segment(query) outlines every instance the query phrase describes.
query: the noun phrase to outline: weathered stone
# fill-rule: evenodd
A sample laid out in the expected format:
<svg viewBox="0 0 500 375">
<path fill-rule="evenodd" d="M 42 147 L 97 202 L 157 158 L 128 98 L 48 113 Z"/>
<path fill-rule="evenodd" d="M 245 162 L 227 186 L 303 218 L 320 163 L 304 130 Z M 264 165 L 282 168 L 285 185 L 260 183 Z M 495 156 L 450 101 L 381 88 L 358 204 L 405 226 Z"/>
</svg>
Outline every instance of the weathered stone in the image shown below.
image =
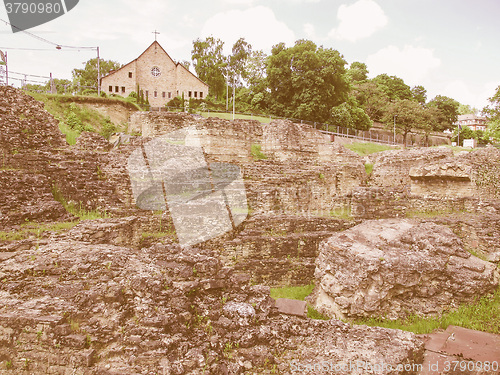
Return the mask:
<svg viewBox="0 0 500 375">
<path fill-rule="evenodd" d="M 306 317 L 306 305 L 307 305 L 305 301 L 293 300 L 285 298 L 277 298 L 275 302 L 276 307 L 278 310 L 278 312 L 287 315 L 293 315 L 301 317 Z"/>
<path fill-rule="evenodd" d="M 357 154 L 349 150 L 338 144 L 330 142 L 329 136 L 324 135 L 309 125 L 294 123 L 288 120 L 273 120 L 268 124 L 264 124 L 263 128 L 262 145 L 262 151 L 266 154 L 280 161 L 285 161 L 303 159 L 313 159 L 325 162 L 329 162 L 333 161 L 340 162 L 348 160 L 349 162 L 360 161 L 361 159 Z"/>
<path fill-rule="evenodd" d="M 391 150 L 377 153 L 369 156 L 369 160 L 373 165 L 373 169 L 370 178 L 370 183 L 375 186 L 388 187 L 411 187 L 411 181 L 409 173 L 410 169 L 429 165 L 433 163 L 439 163 L 453 156 L 453 151 L 448 148 L 417 148 L 415 149 Z"/>
<path fill-rule="evenodd" d="M 315 277 L 317 281 L 313 301 L 318 310 L 328 315 L 341 318 L 378 316 L 393 319 L 414 313 L 423 316 L 439 314 L 445 309 L 475 300 L 478 296 L 485 295 L 492 291 L 499 283 L 498 273 L 493 264 L 480 260 L 463 249 L 461 240 L 448 228 L 431 223 L 419 223 L 409 220 L 388 219 L 365 222 L 344 232 L 336 234 L 322 243 L 316 265 Z"/>
</svg>

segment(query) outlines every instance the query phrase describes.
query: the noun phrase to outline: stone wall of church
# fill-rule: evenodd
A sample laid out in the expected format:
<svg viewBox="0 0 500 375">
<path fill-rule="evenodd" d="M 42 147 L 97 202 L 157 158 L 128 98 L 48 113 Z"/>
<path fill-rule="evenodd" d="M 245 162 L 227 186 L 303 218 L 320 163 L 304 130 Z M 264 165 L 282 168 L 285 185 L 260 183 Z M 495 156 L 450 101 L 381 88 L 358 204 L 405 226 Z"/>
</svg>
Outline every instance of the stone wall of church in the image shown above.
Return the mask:
<svg viewBox="0 0 500 375">
<path fill-rule="evenodd" d="M 101 88 L 107 95 L 114 94 L 119 95 L 125 97 L 127 97 L 132 91 L 136 91 L 136 66 L 135 61 L 130 63 L 108 76 L 103 78 L 101 82 Z M 128 76 L 131 72 L 132 77 Z"/>
<path fill-rule="evenodd" d="M 116 94 L 126 97 L 133 91 L 137 91 L 137 87 L 143 91 L 144 96 L 148 98 L 149 102 L 152 107 L 162 107 L 169 101 L 175 97 L 184 95 L 187 100 L 190 97 L 197 99 L 206 98 L 208 94 L 208 86 L 201 81 L 181 65 L 177 65 L 165 52 L 159 44 L 154 43 L 137 59 L 108 76 L 103 78 L 101 83 L 103 91 L 109 94 Z M 152 74 L 152 69 L 156 67 L 158 69 L 156 75 Z"/>
<path fill-rule="evenodd" d="M 187 99 L 191 98 L 196 99 L 205 99 L 208 94 L 208 86 L 201 82 L 198 78 L 194 76 L 183 66 L 179 64 L 177 67 L 177 87 L 179 91 L 179 95 L 183 95 L 181 94 L 184 93 L 184 98 Z"/>
<path fill-rule="evenodd" d="M 165 105 L 172 98 L 176 96 L 176 83 L 177 79 L 176 64 L 168 57 L 160 46 L 153 44 L 143 53 L 137 61 L 138 74 L 137 79 L 141 89 L 148 98 L 150 105 L 154 107 L 160 107 Z M 157 77 L 152 74 L 152 69 L 155 67 L 159 68 L 160 73 Z"/>
</svg>

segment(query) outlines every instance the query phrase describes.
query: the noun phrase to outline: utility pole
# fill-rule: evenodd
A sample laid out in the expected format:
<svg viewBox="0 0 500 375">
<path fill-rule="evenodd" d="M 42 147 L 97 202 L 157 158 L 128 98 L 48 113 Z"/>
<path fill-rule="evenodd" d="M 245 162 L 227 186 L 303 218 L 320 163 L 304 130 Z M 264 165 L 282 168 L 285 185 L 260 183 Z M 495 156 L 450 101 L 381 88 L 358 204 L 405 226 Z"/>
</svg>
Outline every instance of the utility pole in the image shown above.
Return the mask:
<svg viewBox="0 0 500 375">
<path fill-rule="evenodd" d="M 101 94 L 100 77 L 100 60 L 99 51 L 99 47 L 97 47 L 97 88 L 99 98 Z"/>
<path fill-rule="evenodd" d="M 51 94 L 55 94 L 55 89 L 53 81 L 52 73 L 50 73 L 50 92 Z"/>
<path fill-rule="evenodd" d="M 6 86 L 10 85 L 8 83 L 8 65 L 7 50 L 4 55 L 5 56 L 5 60 L 6 76 Z"/>
<path fill-rule="evenodd" d="M 232 118 L 234 122 L 235 119 L 235 86 L 233 82 L 233 113 Z"/>
<path fill-rule="evenodd" d="M 395 145 L 396 141 L 396 119 L 397 115 L 394 115 L 394 131 L 393 142 Z"/>
</svg>

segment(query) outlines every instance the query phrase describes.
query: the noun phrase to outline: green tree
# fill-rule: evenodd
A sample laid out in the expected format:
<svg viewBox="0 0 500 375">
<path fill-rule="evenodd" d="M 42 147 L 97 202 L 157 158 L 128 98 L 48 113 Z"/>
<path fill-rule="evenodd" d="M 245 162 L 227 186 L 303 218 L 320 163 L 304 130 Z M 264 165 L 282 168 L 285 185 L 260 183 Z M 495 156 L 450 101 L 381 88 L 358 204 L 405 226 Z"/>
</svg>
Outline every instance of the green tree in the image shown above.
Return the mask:
<svg viewBox="0 0 500 375">
<path fill-rule="evenodd" d="M 423 132 L 425 146 L 429 146 L 429 137 L 432 132 L 439 131 L 443 131 L 447 126 L 447 121 L 442 111 L 440 111 L 437 107 L 431 106 L 422 106 L 422 111 L 420 115 L 422 121 L 418 124 L 418 128 Z"/>
<path fill-rule="evenodd" d="M 496 142 L 500 142 L 500 86 L 498 86 L 494 95 L 488 99 L 490 104 L 482 110 L 483 114 L 487 116 L 488 122 L 489 124 L 487 132 L 487 136 L 492 137 Z"/>
<path fill-rule="evenodd" d="M 218 98 L 222 96 L 225 91 L 226 81 L 225 77 L 227 65 L 227 61 L 223 54 L 223 48 L 224 44 L 220 39 L 216 39 L 213 37 L 209 37 L 204 40 L 198 39 L 193 42 L 192 59 L 198 77 L 210 86 L 210 94 Z"/>
<path fill-rule="evenodd" d="M 359 82 L 367 80 L 368 76 L 368 72 L 367 65 L 363 63 L 359 62 L 353 62 L 350 66 L 347 72 L 348 77 L 351 82 Z"/>
<path fill-rule="evenodd" d="M 419 129 L 425 128 L 427 119 L 425 113 L 425 108 L 414 100 L 408 99 L 403 99 L 401 100 L 397 100 L 389 104 L 384 118 L 387 128 L 393 129 L 394 123 L 394 116 L 396 116 L 396 132 L 403 135 L 403 140 L 405 147 L 408 134 L 413 133 L 417 133 Z"/>
<path fill-rule="evenodd" d="M 458 114 L 461 115 L 472 114 L 477 115 L 479 111 L 478 109 L 469 105 L 464 104 L 460 104 L 458 110 Z"/>
<path fill-rule="evenodd" d="M 373 123 L 363 109 L 358 105 L 357 100 L 350 97 L 348 101 L 337 106 L 332 108 L 331 113 L 331 118 L 329 122 L 330 123 L 336 126 L 340 126 L 344 127 L 353 128 L 359 130 L 366 130 L 370 129 Z"/>
<path fill-rule="evenodd" d="M 458 145 L 463 147 L 463 143 L 464 139 L 470 139 L 475 138 L 475 133 L 472 129 L 467 126 L 463 126 L 463 127 L 454 129 L 452 137 L 452 142 L 457 142 L 459 137 L 459 141 Z"/>
<path fill-rule="evenodd" d="M 488 106 L 483 109 L 483 113 L 487 116 L 490 121 L 500 121 L 500 86 L 498 86 L 494 95 L 488 99 L 490 103 Z"/>
<path fill-rule="evenodd" d="M 310 40 L 298 40 L 293 47 L 288 48 L 282 43 L 274 46 L 268 59 L 267 70 L 267 76 L 270 93 L 269 98 L 271 111 L 277 115 L 315 121 L 326 122 L 331 116 L 331 108 L 341 104 L 347 100 L 349 85 L 345 76 L 345 68 L 346 62 L 338 51 L 317 46 Z"/>
<path fill-rule="evenodd" d="M 183 61 L 178 62 L 182 65 L 188 70 L 189 70 L 191 63 L 190 61 L 186 60 L 181 60 Z"/>
<path fill-rule="evenodd" d="M 234 44 L 232 48 L 232 55 L 228 58 L 229 66 L 229 75 L 231 76 L 234 83 L 240 83 L 239 80 L 240 78 L 247 79 L 247 72 L 246 68 L 248 59 L 251 55 L 252 48 L 250 44 L 245 41 L 244 38 L 239 38 Z"/>
<path fill-rule="evenodd" d="M 427 99 L 427 91 L 423 86 L 419 85 L 415 86 L 411 89 L 413 99 L 414 99 L 421 104 L 425 104 Z"/>
<path fill-rule="evenodd" d="M 356 82 L 353 86 L 351 94 L 355 97 L 357 101 L 372 121 L 382 121 L 386 114 L 387 107 L 390 101 L 388 97 L 382 89 L 381 87 L 371 80 L 360 82 Z"/>
<path fill-rule="evenodd" d="M 73 69 L 72 74 L 73 79 L 73 83 L 80 86 L 80 90 L 82 91 L 86 88 L 97 88 L 97 81 L 98 77 L 97 70 L 97 58 L 93 58 L 82 64 L 86 66 L 82 69 Z M 99 64 L 100 76 L 102 77 L 108 74 L 110 71 L 119 69 L 121 66 L 119 63 L 111 60 L 106 60 L 100 59 Z"/>
<path fill-rule="evenodd" d="M 394 76 L 389 76 L 386 74 L 380 74 L 373 79 L 373 82 L 377 84 L 384 92 L 391 101 L 397 100 L 412 99 L 413 97 L 412 92 L 410 87 L 404 83 L 404 80 L 398 77 Z"/>
<path fill-rule="evenodd" d="M 428 106 L 433 106 L 439 109 L 442 113 L 445 119 L 444 124 L 443 122 L 442 130 L 449 129 L 453 129 L 458 117 L 458 111 L 460 103 L 453 99 L 445 96 L 438 95 L 428 103 Z"/>
</svg>

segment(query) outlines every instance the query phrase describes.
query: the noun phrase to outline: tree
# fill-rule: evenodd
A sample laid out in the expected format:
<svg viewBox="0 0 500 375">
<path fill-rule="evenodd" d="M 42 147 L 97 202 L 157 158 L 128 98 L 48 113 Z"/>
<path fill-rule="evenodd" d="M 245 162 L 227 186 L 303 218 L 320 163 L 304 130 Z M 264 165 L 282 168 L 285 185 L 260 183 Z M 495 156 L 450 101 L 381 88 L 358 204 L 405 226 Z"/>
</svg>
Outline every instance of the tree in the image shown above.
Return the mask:
<svg viewBox="0 0 500 375">
<path fill-rule="evenodd" d="M 453 99 L 445 96 L 438 95 L 428 103 L 428 106 L 433 106 L 437 108 L 441 111 L 445 118 L 444 125 L 442 130 L 449 129 L 453 129 L 458 117 L 458 111 L 460 103 Z"/>
<path fill-rule="evenodd" d="M 392 129 L 394 125 L 394 116 L 396 116 L 396 132 L 403 135 L 403 142 L 406 147 L 407 134 L 412 133 L 416 133 L 418 129 L 422 129 L 425 125 L 426 121 L 425 112 L 424 114 L 425 108 L 420 105 L 416 100 L 404 99 L 402 100 L 397 100 L 389 104 L 384 120 L 388 128 Z"/>
<path fill-rule="evenodd" d="M 488 106 L 483 109 L 483 113 L 488 117 L 488 120 L 493 121 L 500 121 L 500 86 L 498 86 L 494 95 L 488 99 L 490 103 Z"/>
<path fill-rule="evenodd" d="M 458 110 L 458 114 L 461 115 L 472 114 L 477 115 L 479 111 L 477 108 L 473 107 L 469 106 L 471 105 L 460 104 Z"/>
<path fill-rule="evenodd" d="M 187 60 L 183 60 L 179 62 L 181 63 L 180 64 L 184 66 L 187 70 L 189 70 L 191 63 L 191 62 Z"/>
<path fill-rule="evenodd" d="M 261 88 L 265 85 L 267 88 L 266 77 L 266 60 L 268 56 L 261 50 L 256 51 L 252 51 L 247 61 L 246 68 L 246 73 L 245 78 L 248 85 L 252 88 L 258 87 Z"/>
<path fill-rule="evenodd" d="M 359 130 L 366 130 L 370 129 L 373 123 L 363 109 L 362 109 L 354 98 L 349 98 L 348 101 L 337 106 L 332 108 L 331 113 L 331 118 L 329 122 L 334 125 L 337 126 L 352 128 Z"/>
<path fill-rule="evenodd" d="M 413 97 L 412 92 L 409 86 L 405 84 L 403 79 L 395 76 L 389 76 L 386 74 L 380 74 L 373 79 L 373 82 L 377 84 L 385 93 L 391 101 L 397 100 L 412 99 Z"/>
<path fill-rule="evenodd" d="M 419 129 L 424 133 L 424 140 L 425 146 L 429 146 L 429 137 L 431 132 L 436 131 L 443 131 L 447 126 L 447 121 L 442 111 L 440 111 L 437 107 L 431 106 L 423 106 L 423 111 L 421 114 L 421 118 L 422 120 L 419 125 Z"/>
<path fill-rule="evenodd" d="M 458 146 L 463 146 L 463 143 L 464 139 L 470 139 L 475 138 L 475 133 L 472 129 L 467 126 L 463 126 L 463 127 L 454 129 L 452 137 L 452 142 L 457 142 L 458 140 L 458 134 L 459 136 L 459 142 Z"/>
<path fill-rule="evenodd" d="M 413 99 L 420 103 L 421 104 L 425 104 L 425 103 L 427 99 L 427 91 L 423 86 L 419 85 L 415 86 L 411 89 Z"/>
<path fill-rule="evenodd" d="M 79 84 L 82 91 L 86 88 L 97 88 L 97 81 L 98 77 L 97 70 L 97 58 L 93 58 L 82 64 L 86 64 L 85 65 L 84 69 L 73 69 L 72 74 L 74 84 Z M 121 66 L 119 63 L 111 60 L 106 60 L 100 59 L 99 63 L 100 77 L 107 75 L 110 71 L 119 69 Z"/>
<path fill-rule="evenodd" d="M 233 83 L 241 83 L 237 82 L 241 78 L 247 78 L 247 73 L 246 68 L 247 62 L 251 54 L 252 46 L 243 39 L 245 38 L 239 38 L 234 44 L 232 48 L 232 55 L 228 58 L 229 64 L 229 74 L 232 78 Z"/>
<path fill-rule="evenodd" d="M 489 125 L 487 131 L 487 135 L 493 138 L 496 142 L 500 142 L 500 86 L 498 86 L 494 95 L 488 99 L 490 104 L 482 110 L 483 114 L 487 116 Z"/>
<path fill-rule="evenodd" d="M 390 101 L 388 97 L 382 89 L 381 87 L 371 80 L 357 83 L 353 85 L 352 94 L 359 104 L 372 121 L 382 121 L 386 113 L 386 109 Z"/>
<path fill-rule="evenodd" d="M 315 121 L 325 122 L 331 117 L 330 109 L 346 101 L 349 90 L 349 85 L 345 76 L 345 68 L 346 62 L 338 51 L 317 46 L 310 40 L 298 40 L 293 47 L 288 48 L 282 43 L 274 46 L 268 59 L 267 70 L 267 76 L 270 92 L 269 96 L 271 109 L 277 115 Z"/>
<path fill-rule="evenodd" d="M 368 72 L 367 65 L 363 63 L 359 62 L 353 62 L 350 66 L 347 72 L 347 75 L 351 82 L 359 82 L 367 80 L 368 76 Z"/>
<path fill-rule="evenodd" d="M 226 75 L 227 62 L 222 52 L 224 43 L 219 39 L 209 37 L 204 40 L 198 39 L 193 42 L 192 56 L 192 60 L 194 64 L 195 70 L 199 78 L 207 83 L 210 87 L 210 92 L 217 98 L 223 95 L 226 84 L 225 73 Z"/>
</svg>

